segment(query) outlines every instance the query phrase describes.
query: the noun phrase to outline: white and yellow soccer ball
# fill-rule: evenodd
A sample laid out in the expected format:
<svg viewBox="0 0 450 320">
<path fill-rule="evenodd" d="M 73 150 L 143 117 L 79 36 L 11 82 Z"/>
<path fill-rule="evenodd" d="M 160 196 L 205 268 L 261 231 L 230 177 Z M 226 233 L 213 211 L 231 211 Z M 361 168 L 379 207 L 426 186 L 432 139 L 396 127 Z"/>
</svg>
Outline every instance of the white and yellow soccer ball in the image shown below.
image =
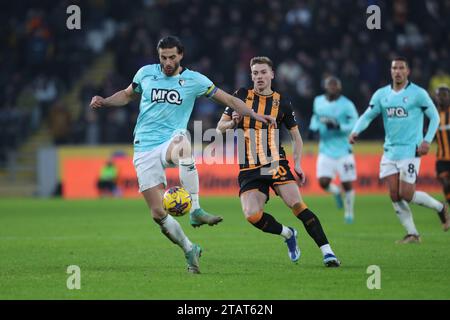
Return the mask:
<svg viewBox="0 0 450 320">
<path fill-rule="evenodd" d="M 188 191 L 183 188 L 179 186 L 175 186 L 170 188 L 165 191 L 163 198 L 163 207 L 165 211 L 169 214 L 173 216 L 182 216 L 190 212 L 192 205 L 192 198 Z"/>
</svg>

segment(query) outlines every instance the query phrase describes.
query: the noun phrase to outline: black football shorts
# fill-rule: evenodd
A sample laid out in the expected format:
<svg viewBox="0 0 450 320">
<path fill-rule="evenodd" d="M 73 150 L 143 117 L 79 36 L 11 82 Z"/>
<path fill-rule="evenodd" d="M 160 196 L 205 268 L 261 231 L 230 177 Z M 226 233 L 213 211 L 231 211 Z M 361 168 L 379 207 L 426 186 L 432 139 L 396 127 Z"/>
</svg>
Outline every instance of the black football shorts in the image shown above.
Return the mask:
<svg viewBox="0 0 450 320">
<path fill-rule="evenodd" d="M 238 181 L 240 186 L 239 196 L 248 191 L 254 190 L 258 190 L 266 195 L 268 201 L 270 188 L 271 188 L 276 192 L 274 187 L 277 185 L 291 183 L 296 183 L 295 178 L 291 171 L 287 160 L 281 160 L 277 163 L 272 163 L 258 168 L 245 170 L 241 170 L 238 177 Z"/>
</svg>

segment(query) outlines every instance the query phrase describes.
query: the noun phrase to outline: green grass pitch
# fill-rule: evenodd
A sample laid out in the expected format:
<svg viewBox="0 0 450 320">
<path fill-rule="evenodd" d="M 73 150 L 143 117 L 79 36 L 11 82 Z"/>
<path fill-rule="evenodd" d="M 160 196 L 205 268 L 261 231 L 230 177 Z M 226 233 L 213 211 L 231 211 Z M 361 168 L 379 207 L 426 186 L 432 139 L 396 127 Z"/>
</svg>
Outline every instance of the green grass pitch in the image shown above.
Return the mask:
<svg viewBox="0 0 450 320">
<path fill-rule="evenodd" d="M 187 235 L 202 246 L 201 275 L 187 274 L 183 252 L 162 235 L 158 227 L 152 220 L 143 200 L 104 199 L 92 201 L 5 199 L 0 200 L 0 299 L 258 299 L 292 300 L 305 299 L 450 299 L 450 232 L 444 234 L 436 214 L 430 210 L 412 205 L 415 220 L 423 241 L 420 245 L 397 245 L 393 243 L 404 235 L 403 229 L 394 213 L 389 198 L 385 196 L 356 196 L 356 219 L 353 225 L 343 224 L 343 213 L 337 210 L 331 197 L 305 197 L 306 203 L 319 216 L 331 244 L 342 263 L 340 268 L 328 269 L 323 266 L 321 253 L 300 223 L 278 198 L 272 198 L 265 208 L 281 222 L 297 228 L 302 255 L 297 265 L 289 261 L 286 246 L 281 237 L 263 233 L 250 225 L 243 217 L 238 198 L 204 198 L 200 200 L 205 210 L 224 216 L 224 222 L 215 227 L 203 226 L 197 230 L 189 226 L 187 216 L 179 219 Z M 68 265 L 78 265 L 81 271 L 81 290 L 68 290 L 66 286 Z M 367 284 L 369 265 L 378 265 L 381 271 L 381 289 L 368 290 Z"/>
</svg>

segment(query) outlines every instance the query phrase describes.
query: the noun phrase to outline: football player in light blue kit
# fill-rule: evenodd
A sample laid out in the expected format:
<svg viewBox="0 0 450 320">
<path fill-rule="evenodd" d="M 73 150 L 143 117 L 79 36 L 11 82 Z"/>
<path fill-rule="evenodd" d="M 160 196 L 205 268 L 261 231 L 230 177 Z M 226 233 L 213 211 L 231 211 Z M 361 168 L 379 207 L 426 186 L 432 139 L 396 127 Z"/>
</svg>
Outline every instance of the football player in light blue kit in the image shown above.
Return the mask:
<svg viewBox="0 0 450 320">
<path fill-rule="evenodd" d="M 340 80 L 337 77 L 332 76 L 325 78 L 324 85 L 326 93 L 315 98 L 313 106 L 313 113 L 309 127 L 310 131 L 319 133 L 319 153 L 316 168 L 316 174 L 321 188 L 333 194 L 340 209 L 344 205 L 345 213 L 344 218 L 346 223 L 352 223 L 354 218 L 354 204 L 355 194 L 352 183 L 357 177 L 355 160 L 352 151 L 352 147 L 348 141 L 348 136 L 356 122 L 358 114 L 354 105 L 347 97 L 341 95 L 342 85 Z M 339 186 L 331 182 L 337 174 L 339 176 L 345 195 L 343 203 Z"/>
<path fill-rule="evenodd" d="M 439 115 L 436 108 L 428 94 L 424 89 L 412 83 L 408 79 L 410 71 L 406 58 L 395 58 L 391 64 L 391 74 L 393 83 L 377 90 L 371 98 L 368 109 L 358 120 L 349 138 L 350 143 L 354 143 L 358 135 L 367 128 L 371 121 L 380 114 L 382 115 L 385 131 L 384 153 L 380 165 L 380 178 L 387 181 L 393 206 L 401 223 L 407 231 L 407 235 L 397 243 L 419 243 L 421 239 L 414 223 L 412 214 L 408 204 L 410 202 L 433 209 L 441 215 L 447 215 L 447 205 L 438 201 L 423 191 L 415 191 L 415 185 L 420 166 L 420 156 L 427 154 L 439 124 Z M 424 113 L 430 120 L 425 138 L 423 134 Z"/>
<path fill-rule="evenodd" d="M 214 225 L 222 221 L 221 217 L 210 215 L 200 208 L 198 197 L 199 189 L 198 173 L 192 155 L 190 142 L 186 132 L 187 126 L 196 98 L 205 96 L 225 105 L 230 105 L 242 114 L 250 116 L 258 121 L 275 123 L 271 116 L 258 115 L 243 102 L 216 87 L 206 76 L 183 67 L 180 64 L 185 49 L 178 37 L 168 36 L 160 40 L 157 46 L 160 64 L 146 65 L 137 72 L 132 82 L 126 89 L 119 91 L 107 98 L 96 96 L 92 98 L 91 107 L 95 108 L 104 107 L 117 107 L 126 105 L 132 100 L 140 96 L 140 111 L 134 133 L 134 157 L 133 161 L 137 174 L 140 191 L 143 195 L 152 214 L 154 221 L 159 224 L 162 231 L 170 240 L 181 247 L 184 252 L 188 265 L 188 272 L 195 273 L 200 273 L 199 264 L 201 249 L 197 244 L 193 244 L 186 236 L 177 220 L 165 212 L 162 203 L 163 195 L 166 185 L 165 168 L 171 166 L 178 166 L 181 184 L 192 196 L 192 208 L 190 214 L 190 224 L 195 227 L 205 224 Z"/>
</svg>

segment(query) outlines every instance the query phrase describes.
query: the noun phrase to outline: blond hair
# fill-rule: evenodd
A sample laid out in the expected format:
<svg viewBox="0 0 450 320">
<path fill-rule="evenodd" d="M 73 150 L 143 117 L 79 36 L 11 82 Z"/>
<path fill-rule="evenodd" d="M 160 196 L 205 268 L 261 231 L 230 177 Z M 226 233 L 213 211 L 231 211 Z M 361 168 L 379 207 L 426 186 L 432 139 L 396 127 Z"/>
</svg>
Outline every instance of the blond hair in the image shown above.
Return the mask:
<svg viewBox="0 0 450 320">
<path fill-rule="evenodd" d="M 256 64 L 267 64 L 272 70 L 273 68 L 273 63 L 271 59 L 265 56 L 256 56 L 258 57 L 253 57 L 250 61 L 250 67 L 251 67 Z"/>
</svg>

